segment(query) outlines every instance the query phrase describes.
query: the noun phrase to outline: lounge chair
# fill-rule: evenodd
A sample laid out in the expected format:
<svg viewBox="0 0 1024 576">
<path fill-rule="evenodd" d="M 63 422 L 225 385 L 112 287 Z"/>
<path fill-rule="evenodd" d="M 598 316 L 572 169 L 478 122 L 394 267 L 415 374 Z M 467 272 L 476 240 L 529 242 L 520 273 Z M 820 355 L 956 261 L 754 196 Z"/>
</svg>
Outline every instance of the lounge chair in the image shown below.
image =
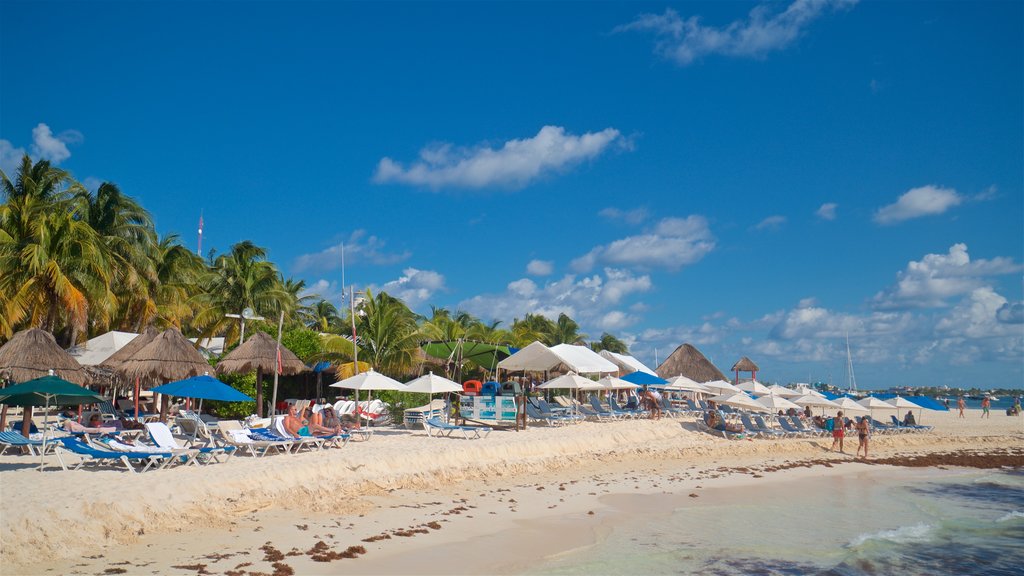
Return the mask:
<svg viewBox="0 0 1024 576">
<path fill-rule="evenodd" d="M 822 429 L 816 428 L 810 428 L 804 425 L 803 421 L 801 420 L 799 416 L 791 416 L 790 421 L 795 428 L 807 434 L 815 436 L 826 436 L 830 433 Z"/>
<path fill-rule="evenodd" d="M 224 439 L 225 443 L 238 449 L 240 453 L 247 452 L 256 457 L 261 457 L 266 455 L 272 450 L 278 453 L 289 453 L 295 443 L 287 440 L 268 440 L 253 438 L 249 430 L 243 427 L 239 421 L 221 421 L 218 430 Z"/>
<path fill-rule="evenodd" d="M 721 423 L 719 427 L 712 428 L 708 426 L 704 417 L 699 418 L 697 421 L 700 428 L 713 435 L 716 433 L 727 439 L 744 439 L 747 435 L 742 432 L 736 432 L 728 430 L 725 426 L 724 414 L 718 411 L 718 418 Z"/>
<path fill-rule="evenodd" d="M 577 422 L 581 418 L 571 415 L 558 415 L 542 412 L 535 406 L 531 402 L 526 402 L 526 412 L 529 417 L 535 420 L 542 421 L 550 425 L 562 425 Z"/>
<path fill-rule="evenodd" d="M 64 470 L 76 470 L 88 464 L 111 464 L 122 463 L 132 473 L 138 472 L 132 463 L 145 464 L 140 471 L 145 472 L 152 468 L 157 469 L 165 467 L 173 461 L 173 454 L 166 452 L 157 453 L 125 452 L 118 452 L 96 448 L 87 444 L 77 437 L 65 437 L 58 439 L 60 443 L 55 449 L 58 460 Z M 64 452 L 75 454 L 81 458 L 76 466 L 69 468 L 63 457 Z"/>
<path fill-rule="evenodd" d="M 310 436 L 306 436 L 296 437 L 292 436 L 285 431 L 283 423 L 284 416 L 277 416 L 272 419 L 270 428 L 255 428 L 249 429 L 250 435 L 257 439 L 275 441 L 287 441 L 292 442 L 292 448 L 295 453 L 304 447 L 312 449 L 321 450 L 324 444 L 323 440 Z"/>
<path fill-rule="evenodd" d="M 186 455 L 188 459 L 187 464 L 197 463 L 204 463 L 200 457 L 204 455 L 218 462 L 220 455 L 226 455 L 228 460 L 237 449 L 231 446 L 221 447 L 187 447 L 180 445 L 165 423 L 158 422 L 145 424 L 146 429 L 155 445 L 165 450 Z"/>
<path fill-rule="evenodd" d="M 625 415 L 637 418 L 644 416 L 647 412 L 640 410 L 621 408 L 614 397 L 610 395 L 608 398 L 608 403 L 613 413 Z"/>
<path fill-rule="evenodd" d="M 476 439 L 485 438 L 493 429 L 485 426 L 464 426 L 446 423 L 435 417 L 427 419 L 423 424 L 429 436 L 440 437 L 440 436 L 451 437 L 453 433 L 459 432 L 463 435 L 465 439 Z"/>
<path fill-rule="evenodd" d="M 557 406 L 553 406 L 541 398 L 537 398 L 537 406 L 542 413 L 549 413 L 557 415 L 563 415 L 571 413 L 571 407 Z"/>
<path fill-rule="evenodd" d="M 806 437 L 812 434 L 808 431 L 802 431 L 793 426 L 792 422 L 786 417 L 780 417 L 777 418 L 778 425 L 785 431 L 789 433 L 793 436 L 802 437 Z"/>
<path fill-rule="evenodd" d="M 0 445 L 2 445 L 2 449 L 0 449 L 0 455 L 4 454 L 8 448 L 12 447 L 23 448 L 27 449 L 31 455 L 39 455 L 38 449 L 43 449 L 43 442 L 39 440 L 35 440 L 24 437 L 19 432 L 9 431 L 0 432 Z M 51 447 L 56 441 L 47 442 L 47 448 Z"/>
<path fill-rule="evenodd" d="M 777 437 L 790 437 L 799 435 L 799 433 L 789 431 L 784 429 L 780 430 L 772 428 L 768 425 L 763 417 L 759 415 L 754 415 L 753 421 L 757 428 L 763 432 L 770 434 Z"/>
<path fill-rule="evenodd" d="M 595 395 L 591 394 L 589 397 L 589 402 L 592 410 L 601 417 L 609 419 L 616 420 L 624 417 L 624 415 L 618 415 L 604 407 L 600 402 L 600 401 Z"/>
<path fill-rule="evenodd" d="M 407 428 L 417 425 L 422 425 L 426 419 L 434 417 L 439 417 L 444 414 L 446 403 L 444 399 L 435 399 L 427 405 L 406 409 L 403 413 L 403 425 Z"/>
<path fill-rule="evenodd" d="M 752 421 L 749 414 L 745 413 L 740 413 L 740 422 L 745 432 L 754 437 L 760 437 L 764 438 L 777 436 L 777 434 L 759 429 Z"/>
<path fill-rule="evenodd" d="M 685 414 L 685 411 L 675 407 L 670 400 L 666 397 L 662 397 L 660 404 L 663 412 L 671 416 L 681 416 Z"/>
</svg>

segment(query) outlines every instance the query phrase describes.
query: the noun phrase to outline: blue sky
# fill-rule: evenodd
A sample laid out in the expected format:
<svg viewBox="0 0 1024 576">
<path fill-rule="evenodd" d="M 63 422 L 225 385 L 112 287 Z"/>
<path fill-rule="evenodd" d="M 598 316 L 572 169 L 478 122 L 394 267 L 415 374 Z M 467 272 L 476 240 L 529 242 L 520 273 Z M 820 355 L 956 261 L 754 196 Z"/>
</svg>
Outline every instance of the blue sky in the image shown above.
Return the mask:
<svg viewBox="0 0 1024 576">
<path fill-rule="evenodd" d="M 37 3 L 5 1 L 0 7 L 0 166 L 7 171 L 21 152 L 56 161 L 90 185 L 113 180 L 151 210 L 162 233 L 178 233 L 193 248 L 199 212 L 206 216 L 204 247 L 222 250 L 245 238 L 266 246 L 286 274 L 301 277 L 327 297 L 338 297 L 341 280 L 339 245 L 346 244 L 346 281 L 400 295 L 421 313 L 435 304 L 509 322 L 527 312 L 570 313 L 592 337 L 611 330 L 651 366 L 684 341 L 697 345 L 725 371 L 743 354 L 758 362 L 767 381 L 845 380 L 847 331 L 860 387 L 931 384 L 1021 387 L 1024 380 L 1024 112 L 1024 9 L 1020 2 L 532 3 Z"/>
</svg>

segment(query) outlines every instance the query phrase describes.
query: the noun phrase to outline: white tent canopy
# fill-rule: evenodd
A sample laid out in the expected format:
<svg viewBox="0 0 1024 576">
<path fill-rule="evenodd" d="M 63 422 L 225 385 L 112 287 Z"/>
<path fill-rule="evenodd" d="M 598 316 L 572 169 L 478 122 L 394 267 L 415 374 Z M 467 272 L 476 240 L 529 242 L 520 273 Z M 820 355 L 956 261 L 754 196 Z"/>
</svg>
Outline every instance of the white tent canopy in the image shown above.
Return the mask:
<svg viewBox="0 0 1024 576">
<path fill-rule="evenodd" d="M 115 331 L 111 331 L 95 337 L 82 344 L 69 349 L 68 353 L 84 366 L 94 366 L 100 364 L 135 338 L 138 334 L 134 333 Z"/>
<path fill-rule="evenodd" d="M 676 377 L 669 379 L 669 383 L 665 387 L 666 390 L 679 391 L 686 391 L 704 393 L 708 393 L 712 391 L 704 385 L 697 382 L 685 376 L 680 375 Z"/>
<path fill-rule="evenodd" d="M 656 372 L 645 365 L 633 356 L 620 354 L 605 350 L 603 350 L 598 354 L 614 363 L 622 369 L 628 372 L 633 372 L 637 371 L 646 373 L 657 376 Z"/>
<path fill-rule="evenodd" d="M 534 342 L 498 363 L 500 369 L 510 371 L 530 370 L 537 371 L 553 370 L 563 364 L 568 370 L 578 373 L 614 373 L 620 371 L 617 365 L 586 347 L 563 344 L 549 347 L 539 342 Z"/>
</svg>

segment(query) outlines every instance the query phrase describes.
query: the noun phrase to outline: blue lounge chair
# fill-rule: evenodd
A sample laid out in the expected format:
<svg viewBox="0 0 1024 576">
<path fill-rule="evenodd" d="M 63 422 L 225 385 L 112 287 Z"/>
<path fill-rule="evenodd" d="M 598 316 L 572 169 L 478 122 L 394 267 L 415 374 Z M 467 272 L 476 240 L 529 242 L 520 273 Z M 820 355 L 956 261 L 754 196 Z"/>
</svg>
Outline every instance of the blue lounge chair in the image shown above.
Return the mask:
<svg viewBox="0 0 1024 576">
<path fill-rule="evenodd" d="M 548 413 L 556 415 L 562 415 L 570 413 L 567 408 L 559 406 L 558 407 L 554 406 L 542 399 L 538 398 L 537 401 L 537 406 L 542 413 Z"/>
<path fill-rule="evenodd" d="M 778 437 L 788 437 L 796 435 L 792 432 L 785 430 L 778 430 L 773 428 L 768 425 L 763 417 L 758 415 L 753 418 L 754 423 L 758 429 L 765 433 Z"/>
<path fill-rule="evenodd" d="M 893 426 L 902 431 L 923 431 L 930 430 L 933 428 L 930 426 L 918 425 L 909 425 L 905 424 L 898 419 L 894 414 L 891 417 L 893 424 Z"/>
<path fill-rule="evenodd" d="M 146 429 L 153 443 L 157 447 L 173 453 L 184 453 L 188 456 L 187 464 L 198 464 L 207 463 L 210 459 L 219 462 L 219 455 L 226 455 L 228 460 L 237 448 L 231 446 L 221 447 L 190 447 L 182 446 L 173 435 L 167 425 L 161 422 L 145 423 Z"/>
<path fill-rule="evenodd" d="M 803 431 L 796 428 L 787 417 L 778 417 L 777 421 L 780 427 L 786 432 L 787 432 L 792 436 L 810 436 L 809 431 Z"/>
<path fill-rule="evenodd" d="M 465 426 L 446 423 L 435 417 L 426 419 L 424 423 L 429 436 L 433 436 L 438 437 L 443 436 L 448 437 L 457 432 L 462 433 L 465 439 L 476 439 L 485 438 L 493 429 L 485 426 Z"/>
<path fill-rule="evenodd" d="M 730 439 L 742 439 L 747 436 L 742 432 L 735 432 L 731 431 L 726 428 L 724 414 L 717 411 L 719 424 L 713 428 L 708 426 L 706 422 L 706 418 L 702 417 L 698 419 L 698 425 L 711 434 L 720 434 L 723 438 Z"/>
<path fill-rule="evenodd" d="M 133 473 L 138 472 L 132 464 L 134 462 L 144 465 L 140 471 L 144 472 L 152 468 L 156 469 L 165 467 L 172 462 L 174 456 L 170 453 L 141 453 L 117 452 L 95 448 L 74 437 L 66 437 L 58 439 L 60 443 L 56 448 L 56 454 L 61 465 L 64 470 L 76 470 L 90 463 L 97 464 L 115 464 L 120 463 Z M 75 454 L 82 459 L 76 466 L 69 468 L 63 457 L 65 451 Z"/>
<path fill-rule="evenodd" d="M 685 414 L 683 410 L 676 408 L 668 398 L 662 396 L 660 404 L 663 411 L 667 414 L 671 416 L 681 416 Z"/>
<path fill-rule="evenodd" d="M 18 432 L 8 431 L 0 432 L 0 445 L 2 445 L 2 449 L 0 449 L 0 455 L 4 454 L 8 448 L 14 447 L 23 448 L 27 448 L 30 454 L 35 455 L 39 455 L 37 448 L 42 449 L 43 445 L 42 441 L 29 439 L 23 436 Z M 54 443 L 49 441 L 46 445 L 50 446 Z"/>
<path fill-rule="evenodd" d="M 556 415 L 549 413 L 544 413 L 532 404 L 528 402 L 526 405 L 526 412 L 529 417 L 546 423 L 550 425 L 562 425 L 575 422 L 579 420 L 579 418 L 571 415 Z"/>
<path fill-rule="evenodd" d="M 827 431 L 817 428 L 810 428 L 806 427 L 798 416 L 791 416 L 790 421 L 794 427 L 803 432 L 809 435 L 818 436 L 824 436 L 828 434 Z"/>
<path fill-rule="evenodd" d="M 610 407 L 614 413 L 625 415 L 637 418 L 645 415 L 645 411 L 630 409 L 625 409 L 620 407 L 614 397 L 610 395 L 608 398 L 608 402 Z"/>
<path fill-rule="evenodd" d="M 593 411 L 602 417 L 613 419 L 618 419 L 623 417 L 626 415 L 617 414 L 601 405 L 600 400 L 594 395 L 592 394 L 588 397 Z"/>
<path fill-rule="evenodd" d="M 749 414 L 745 413 L 740 413 L 740 421 L 746 433 L 754 437 L 759 437 L 766 438 L 778 435 L 776 434 L 760 430 L 752 421 Z"/>
</svg>

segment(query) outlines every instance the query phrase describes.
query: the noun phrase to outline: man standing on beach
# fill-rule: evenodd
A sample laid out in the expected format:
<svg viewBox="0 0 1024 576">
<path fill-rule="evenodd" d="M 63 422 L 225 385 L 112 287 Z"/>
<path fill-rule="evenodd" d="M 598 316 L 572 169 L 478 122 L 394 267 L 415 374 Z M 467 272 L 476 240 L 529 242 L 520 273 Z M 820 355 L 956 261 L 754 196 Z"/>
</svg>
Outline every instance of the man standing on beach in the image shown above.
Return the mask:
<svg viewBox="0 0 1024 576">
<path fill-rule="evenodd" d="M 990 398 L 987 396 L 982 399 L 981 407 L 983 412 L 982 414 L 982 418 L 990 418 L 990 410 L 991 402 Z"/>
<path fill-rule="evenodd" d="M 833 419 L 832 436 L 833 434 L 833 443 L 831 449 L 834 452 L 837 442 L 841 453 L 845 453 L 843 444 L 845 432 L 845 422 L 843 416 L 843 412 L 839 411 Z"/>
<path fill-rule="evenodd" d="M 957 405 L 959 410 L 959 418 L 965 418 L 965 414 L 964 412 L 966 407 L 966 403 L 964 398 L 961 395 L 958 399 Z"/>
</svg>

